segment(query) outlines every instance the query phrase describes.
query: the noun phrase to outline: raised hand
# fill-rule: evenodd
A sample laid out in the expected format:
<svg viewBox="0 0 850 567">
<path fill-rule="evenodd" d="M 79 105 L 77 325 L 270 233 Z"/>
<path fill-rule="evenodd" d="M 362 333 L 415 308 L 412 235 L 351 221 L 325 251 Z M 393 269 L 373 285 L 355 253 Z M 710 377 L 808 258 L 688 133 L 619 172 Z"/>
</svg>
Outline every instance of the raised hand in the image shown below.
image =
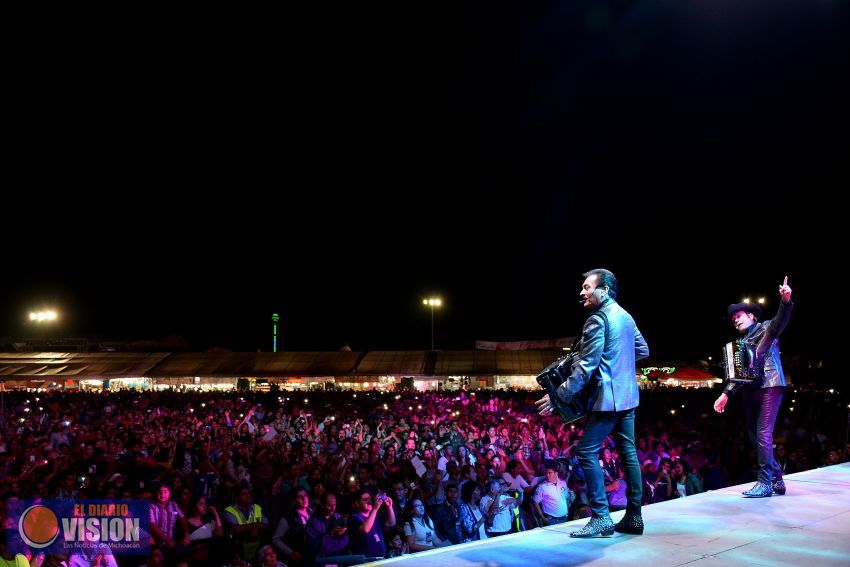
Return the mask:
<svg viewBox="0 0 850 567">
<path fill-rule="evenodd" d="M 779 293 L 781 297 L 783 302 L 787 303 L 791 300 L 792 290 L 790 286 L 788 286 L 788 276 L 785 276 L 783 284 L 779 286 Z"/>
</svg>

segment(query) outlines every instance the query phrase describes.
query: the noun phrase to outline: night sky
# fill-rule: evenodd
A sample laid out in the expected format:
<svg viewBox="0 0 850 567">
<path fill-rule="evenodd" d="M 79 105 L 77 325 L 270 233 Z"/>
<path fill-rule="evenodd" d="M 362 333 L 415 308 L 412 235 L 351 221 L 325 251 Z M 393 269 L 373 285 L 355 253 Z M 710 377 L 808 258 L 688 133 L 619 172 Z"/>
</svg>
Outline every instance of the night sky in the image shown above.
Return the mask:
<svg viewBox="0 0 850 567">
<path fill-rule="evenodd" d="M 850 4 L 846 1 L 792 2 L 582 2 L 538 6 L 404 5 L 370 13 L 362 6 L 280 14 L 272 21 L 202 23 L 156 31 L 119 29 L 22 47 L 6 117 L 4 259 L 0 279 L 0 337 L 37 336 L 25 317 L 31 308 L 51 304 L 63 314 L 56 335 L 105 339 L 151 339 L 182 334 L 193 349 L 271 350 L 271 312 L 282 314 L 282 348 L 292 350 L 337 350 L 346 342 L 355 350 L 428 349 L 431 317 L 421 298 L 439 293 L 446 303 L 436 316 L 437 349 L 473 349 L 475 340 L 525 340 L 573 336 L 583 320 L 576 300 L 583 270 L 609 267 L 620 278 L 620 301 L 633 314 L 659 361 L 715 357 L 732 334 L 724 319 L 726 305 L 747 295 L 768 297 L 767 313 L 774 313 L 783 275 L 794 290 L 796 311 L 784 342 L 784 355 L 842 368 L 848 311 L 840 274 L 847 257 L 843 197 L 850 182 L 848 47 Z"/>
</svg>

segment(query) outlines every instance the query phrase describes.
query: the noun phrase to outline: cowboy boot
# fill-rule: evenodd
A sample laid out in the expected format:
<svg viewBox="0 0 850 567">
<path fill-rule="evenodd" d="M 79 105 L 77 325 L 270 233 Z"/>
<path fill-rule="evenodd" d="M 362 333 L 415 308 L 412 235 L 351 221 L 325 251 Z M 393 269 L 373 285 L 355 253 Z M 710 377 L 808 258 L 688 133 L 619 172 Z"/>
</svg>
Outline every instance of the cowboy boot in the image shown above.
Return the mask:
<svg viewBox="0 0 850 567">
<path fill-rule="evenodd" d="M 753 487 L 747 490 L 742 493 L 745 497 L 752 498 L 771 497 L 773 490 L 771 484 L 763 481 L 758 481 Z"/>
<path fill-rule="evenodd" d="M 613 527 L 615 531 L 620 533 L 636 535 L 641 535 L 644 530 L 644 523 L 640 514 L 635 515 L 627 514 Z"/>
<path fill-rule="evenodd" d="M 589 538 L 601 536 L 606 537 L 610 537 L 614 532 L 614 525 L 609 515 L 604 518 L 594 516 L 581 530 L 575 531 L 570 533 L 570 537 L 577 538 Z"/>
</svg>

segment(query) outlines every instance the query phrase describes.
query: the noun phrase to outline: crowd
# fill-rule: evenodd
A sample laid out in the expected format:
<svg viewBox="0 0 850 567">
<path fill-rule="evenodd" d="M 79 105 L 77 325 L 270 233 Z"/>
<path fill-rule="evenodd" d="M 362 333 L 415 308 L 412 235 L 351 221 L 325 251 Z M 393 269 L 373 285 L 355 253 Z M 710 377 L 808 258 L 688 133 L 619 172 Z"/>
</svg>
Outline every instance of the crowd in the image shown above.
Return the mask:
<svg viewBox="0 0 850 567">
<path fill-rule="evenodd" d="M 108 548 L 62 556 L 29 553 L 26 558 L 32 565 L 227 565 L 298 566 L 350 564 L 378 557 L 390 557 L 550 525 L 590 515 L 585 486 L 574 452 L 582 432 L 581 421 L 567 426 L 557 416 L 541 417 L 533 410 L 540 391 L 273 392 L 187 393 L 178 392 L 50 393 L 5 392 L 0 420 L 0 515 L 11 543 L 17 532 L 13 512 L 17 502 L 42 499 L 146 500 L 149 504 L 151 553 L 145 557 L 111 554 Z M 756 457 L 746 437 L 742 411 L 728 411 L 722 418 L 711 410 L 716 391 L 658 388 L 642 392 L 637 418 L 637 442 L 643 477 L 645 505 L 755 479 Z M 776 426 L 776 458 L 786 474 L 842 461 L 847 406 L 830 394 L 790 389 Z M 609 438 L 600 455 L 611 510 L 625 508 L 625 483 L 616 445 Z M 3 542 L 0 554 L 7 562 L 16 559 L 9 542 Z"/>
</svg>

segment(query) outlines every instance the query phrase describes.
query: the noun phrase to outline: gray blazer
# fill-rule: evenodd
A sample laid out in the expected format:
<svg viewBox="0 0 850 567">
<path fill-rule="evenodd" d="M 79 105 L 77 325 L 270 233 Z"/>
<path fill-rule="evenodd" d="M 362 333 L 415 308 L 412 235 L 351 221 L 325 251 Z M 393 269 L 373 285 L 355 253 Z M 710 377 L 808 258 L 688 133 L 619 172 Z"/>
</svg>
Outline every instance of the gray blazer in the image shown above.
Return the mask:
<svg viewBox="0 0 850 567">
<path fill-rule="evenodd" d="M 592 311 L 585 322 L 579 347 L 580 355 L 573 365 L 569 379 L 559 386 L 558 394 L 568 404 L 574 395 L 585 387 L 594 388 L 592 381 L 596 382 L 596 390 L 592 395 L 589 403 L 591 411 L 623 411 L 639 406 L 639 392 L 636 380 L 636 361 L 648 357 L 649 349 L 632 316 L 613 299 L 609 298 Z M 604 311 L 607 324 L 598 311 Z"/>
</svg>

